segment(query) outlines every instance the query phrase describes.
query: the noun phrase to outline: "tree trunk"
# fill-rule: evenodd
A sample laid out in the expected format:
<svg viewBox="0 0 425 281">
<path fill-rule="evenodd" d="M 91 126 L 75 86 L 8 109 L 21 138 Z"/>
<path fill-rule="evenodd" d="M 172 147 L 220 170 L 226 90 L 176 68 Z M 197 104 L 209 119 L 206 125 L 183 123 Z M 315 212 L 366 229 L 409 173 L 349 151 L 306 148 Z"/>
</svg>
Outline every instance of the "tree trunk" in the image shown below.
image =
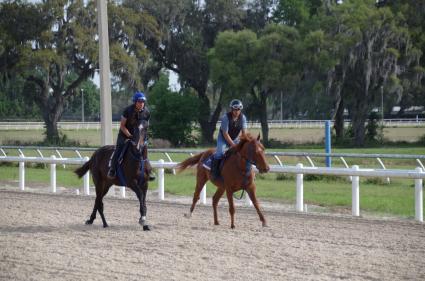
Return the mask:
<svg viewBox="0 0 425 281">
<path fill-rule="evenodd" d="M 356 108 L 352 111 L 352 126 L 354 137 L 354 145 L 357 146 L 362 146 L 364 145 L 365 135 L 365 122 L 366 122 L 369 110 L 368 100 L 363 95 L 363 99 L 362 97 L 358 97 L 356 104 Z"/>
<path fill-rule="evenodd" d="M 342 97 L 341 96 L 339 100 L 337 103 L 336 112 L 334 118 L 334 127 L 336 134 L 336 141 L 338 142 L 342 142 L 344 138 L 344 101 Z"/>
<path fill-rule="evenodd" d="M 197 90 L 200 101 L 200 110 L 198 120 L 201 129 L 201 133 L 202 143 L 207 144 L 213 144 L 214 140 L 213 136 L 216 129 L 216 125 L 220 115 L 222 109 L 221 104 L 222 94 L 221 92 L 218 103 L 210 119 L 209 113 L 211 112 L 210 102 L 208 98 L 205 93 L 206 90 Z"/>
<path fill-rule="evenodd" d="M 58 122 L 62 115 L 64 108 L 64 97 L 59 93 L 53 93 L 53 95 L 43 100 L 43 102 L 39 105 L 42 111 L 43 119 L 45 123 L 46 131 L 45 143 L 59 145 L 61 140 L 58 129 Z"/>
<path fill-rule="evenodd" d="M 260 94 L 260 119 L 262 135 L 263 142 L 265 146 L 268 146 L 269 144 L 269 129 L 267 119 L 267 93 L 264 91 L 263 90 Z"/>
</svg>

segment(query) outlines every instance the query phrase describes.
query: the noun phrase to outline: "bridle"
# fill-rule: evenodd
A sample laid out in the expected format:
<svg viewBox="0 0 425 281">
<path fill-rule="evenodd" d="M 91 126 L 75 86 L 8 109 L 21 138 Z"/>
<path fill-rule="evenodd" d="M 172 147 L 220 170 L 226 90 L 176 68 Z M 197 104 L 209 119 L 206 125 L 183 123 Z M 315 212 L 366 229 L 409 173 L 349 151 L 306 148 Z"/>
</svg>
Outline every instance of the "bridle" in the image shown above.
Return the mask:
<svg viewBox="0 0 425 281">
<path fill-rule="evenodd" d="M 139 126 L 139 139 L 136 145 L 136 142 L 132 140 L 127 140 L 132 143 L 130 143 L 131 148 L 128 148 L 129 152 L 129 154 L 132 160 L 137 163 L 140 163 L 140 177 L 136 180 L 138 180 L 138 184 L 142 184 L 145 180 L 144 172 L 147 159 L 143 159 L 143 148 L 144 150 L 147 144 L 146 139 L 144 134 L 142 137 L 141 131 L 144 130 L 143 126 L 140 128 Z M 124 175 L 122 174 L 117 176 L 121 177 L 120 178 L 120 181 L 124 183 L 126 186 L 126 181 Z"/>
<path fill-rule="evenodd" d="M 249 144 L 251 143 L 247 143 L 248 146 L 247 151 L 247 156 L 240 154 L 242 159 L 245 159 L 245 168 L 243 174 L 243 179 L 242 188 L 243 190 L 241 195 L 240 198 L 235 198 L 239 200 L 243 198 L 243 196 L 247 186 L 249 182 L 249 177 L 251 172 L 252 166 L 252 165 L 256 165 L 256 161 L 254 159 L 254 151 L 256 146 L 255 144 L 251 145 Z"/>
</svg>

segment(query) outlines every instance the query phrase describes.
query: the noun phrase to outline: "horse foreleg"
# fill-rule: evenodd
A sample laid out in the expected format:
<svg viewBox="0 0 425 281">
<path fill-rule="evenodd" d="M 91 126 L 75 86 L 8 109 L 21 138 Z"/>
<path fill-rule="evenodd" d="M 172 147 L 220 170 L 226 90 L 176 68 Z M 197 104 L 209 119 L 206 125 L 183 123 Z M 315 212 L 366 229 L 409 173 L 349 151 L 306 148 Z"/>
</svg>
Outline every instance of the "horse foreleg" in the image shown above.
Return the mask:
<svg viewBox="0 0 425 281">
<path fill-rule="evenodd" d="M 140 213 L 139 224 L 143 226 L 143 230 L 145 231 L 149 231 L 150 230 L 149 226 L 146 221 L 147 208 L 146 207 L 146 201 L 147 187 L 142 187 L 142 190 L 139 189 L 139 187 L 137 187 L 132 190 L 134 190 L 139 201 L 140 207 L 139 212 L 140 210 Z"/>
<path fill-rule="evenodd" d="M 263 227 L 266 227 L 267 225 L 265 217 L 264 217 L 260 208 L 259 203 L 256 197 L 255 188 L 256 187 L 249 186 L 246 190 L 258 214 Z"/>
<path fill-rule="evenodd" d="M 213 207 L 214 219 L 214 223 L 215 225 L 219 225 L 218 216 L 217 208 L 219 201 L 223 194 L 225 190 L 226 189 L 222 188 L 219 187 L 213 196 Z"/>
<path fill-rule="evenodd" d="M 235 210 L 233 198 L 233 192 L 226 192 L 227 197 L 229 205 L 229 211 L 231 219 L 231 228 L 234 229 L 235 227 L 234 222 L 234 218 Z"/>
</svg>

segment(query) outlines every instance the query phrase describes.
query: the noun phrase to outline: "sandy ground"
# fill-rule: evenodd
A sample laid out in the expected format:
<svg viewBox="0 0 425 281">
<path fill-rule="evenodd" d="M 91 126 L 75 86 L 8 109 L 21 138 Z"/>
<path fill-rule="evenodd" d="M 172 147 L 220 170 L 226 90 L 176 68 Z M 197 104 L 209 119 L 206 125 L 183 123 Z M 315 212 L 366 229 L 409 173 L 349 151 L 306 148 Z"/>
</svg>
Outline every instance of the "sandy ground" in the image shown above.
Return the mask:
<svg viewBox="0 0 425 281">
<path fill-rule="evenodd" d="M 253 208 L 236 207 L 236 230 L 229 229 L 229 217 L 227 207 L 222 205 L 219 210 L 221 226 L 213 226 L 212 210 L 211 206 L 199 206 L 190 220 L 183 217 L 189 206 L 181 203 L 164 203 L 148 198 L 148 219 L 153 231 L 144 232 L 138 222 L 138 202 L 133 199 L 121 199 L 110 196 L 105 198 L 105 215 L 110 227 L 103 229 L 99 216 L 92 226 L 83 225 L 93 207 L 94 197 L 68 194 L 52 194 L 13 190 L 0 188 L 0 280 L 317 280 L 425 280 L 425 225 L 412 221 L 370 219 L 318 214 L 301 214 L 264 207 L 269 227 L 263 228 Z"/>
</svg>

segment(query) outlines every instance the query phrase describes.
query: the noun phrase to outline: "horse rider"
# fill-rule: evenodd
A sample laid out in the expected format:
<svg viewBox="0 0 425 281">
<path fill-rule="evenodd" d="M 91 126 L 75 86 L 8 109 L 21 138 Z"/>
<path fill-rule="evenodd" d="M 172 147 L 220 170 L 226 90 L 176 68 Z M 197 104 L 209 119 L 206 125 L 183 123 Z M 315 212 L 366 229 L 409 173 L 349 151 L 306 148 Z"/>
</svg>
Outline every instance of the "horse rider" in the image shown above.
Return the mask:
<svg viewBox="0 0 425 281">
<path fill-rule="evenodd" d="M 133 104 L 126 107 L 123 112 L 121 118 L 120 124 L 120 128 L 117 139 L 115 151 L 112 155 L 109 165 L 108 178 L 113 179 L 116 177 L 116 166 L 118 158 L 124 145 L 127 140 L 132 140 L 134 131 L 139 129 L 138 127 L 143 120 L 149 122 L 150 117 L 150 113 L 148 109 L 145 105 L 147 100 L 143 92 L 136 91 L 132 98 Z M 146 161 L 146 168 L 149 174 L 149 180 L 151 181 L 155 179 L 155 177 L 152 172 L 152 168 L 147 158 L 147 149 L 145 145 L 143 149 L 143 157 Z M 145 139 L 145 143 L 148 141 Z"/>
<path fill-rule="evenodd" d="M 217 140 L 216 152 L 213 156 L 211 166 L 211 174 L 213 179 L 216 179 L 220 177 L 220 172 L 219 170 L 220 162 L 223 157 L 226 148 L 231 148 L 235 146 L 239 141 L 239 136 L 242 134 L 246 134 L 247 124 L 247 120 L 244 114 L 242 113 L 243 105 L 241 101 L 237 99 L 233 99 L 230 103 L 230 111 L 224 114 L 221 118 L 221 124 Z"/>
</svg>

